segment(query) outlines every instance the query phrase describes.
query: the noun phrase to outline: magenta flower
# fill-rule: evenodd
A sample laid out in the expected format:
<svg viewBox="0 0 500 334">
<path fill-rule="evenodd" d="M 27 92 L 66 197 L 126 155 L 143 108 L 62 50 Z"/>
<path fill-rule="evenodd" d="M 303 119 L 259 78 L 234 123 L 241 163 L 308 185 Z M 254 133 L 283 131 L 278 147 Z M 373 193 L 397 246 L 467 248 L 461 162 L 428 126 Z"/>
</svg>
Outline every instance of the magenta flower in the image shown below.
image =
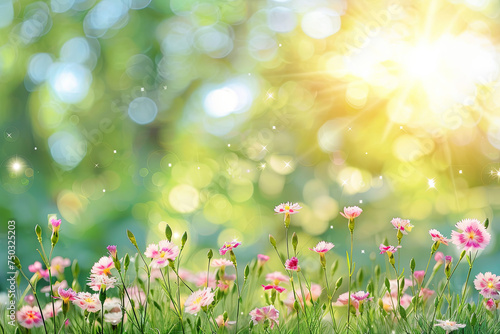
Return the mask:
<svg viewBox="0 0 500 334">
<path fill-rule="evenodd" d="M 49 274 L 48 269 L 43 269 L 42 265 L 39 261 L 35 261 L 34 264 L 28 266 L 28 270 L 33 273 L 37 273 L 39 276 L 39 277 L 43 278 L 48 281 L 49 279 Z"/>
<path fill-rule="evenodd" d="M 438 323 L 433 326 L 438 326 L 442 328 L 448 333 L 451 331 L 457 330 L 460 328 L 464 328 L 467 326 L 464 324 L 459 324 L 454 321 L 446 320 L 436 320 Z"/>
<path fill-rule="evenodd" d="M 447 266 L 451 265 L 453 259 L 452 256 L 445 256 L 445 266 Z"/>
<path fill-rule="evenodd" d="M 130 298 L 134 303 L 134 308 L 137 309 L 144 305 L 146 301 L 146 295 L 143 291 L 142 289 L 137 286 L 133 286 L 129 288 L 127 288 L 127 292 L 130 297 Z M 125 297 L 125 306 L 127 309 L 131 308 L 130 302 L 127 297 L 126 299 Z"/>
<path fill-rule="evenodd" d="M 117 257 L 117 246 L 115 245 L 110 245 L 106 247 L 108 248 L 107 249 L 111 258 L 114 259 L 118 258 Z"/>
<path fill-rule="evenodd" d="M 286 289 L 280 286 L 276 285 L 263 285 L 261 286 L 265 289 L 263 290 L 269 290 L 273 289 L 280 293 L 284 292 L 285 290 L 286 292 Z"/>
<path fill-rule="evenodd" d="M 352 298 L 358 301 L 359 302 L 364 300 L 368 298 L 370 300 L 368 297 L 369 297 L 369 293 L 364 291 L 359 291 L 351 295 L 351 299 Z"/>
<path fill-rule="evenodd" d="M 343 217 L 351 220 L 358 217 L 361 214 L 363 210 L 357 206 L 353 206 L 351 207 L 344 207 L 344 212 L 340 212 L 340 213 Z"/>
<path fill-rule="evenodd" d="M 414 273 L 414 277 L 415 279 L 418 283 L 420 286 L 422 283 L 425 275 L 425 271 L 423 270 L 419 270 L 421 271 L 415 271 Z"/>
<path fill-rule="evenodd" d="M 294 214 L 298 212 L 298 211 L 303 208 L 297 203 L 294 203 L 288 202 L 286 203 L 282 203 L 275 207 L 274 211 L 277 213 L 284 213 L 285 215 L 285 217 L 290 214 Z"/>
<path fill-rule="evenodd" d="M 92 313 L 96 313 L 100 311 L 101 309 L 101 304 L 99 300 L 99 295 L 97 294 L 93 294 L 86 292 L 79 292 L 76 297 L 73 301 L 73 304 L 81 308 L 82 310 L 87 311 Z"/>
<path fill-rule="evenodd" d="M 334 244 L 329 242 L 321 241 L 313 248 L 308 248 L 311 250 L 322 255 L 334 247 Z"/>
<path fill-rule="evenodd" d="M 43 325 L 42 316 L 40 312 L 38 307 L 23 306 L 16 314 L 19 325 L 28 329 L 35 327 L 39 327 Z"/>
<path fill-rule="evenodd" d="M 480 294 L 487 298 L 500 299 L 500 276 L 495 275 L 490 272 L 486 272 L 485 274 L 479 273 L 474 281 L 475 288 L 479 291 Z"/>
<path fill-rule="evenodd" d="M 145 252 L 144 251 L 145 256 L 152 259 L 151 264 L 150 264 L 152 268 L 163 268 L 169 264 L 169 260 L 174 261 L 179 254 L 179 248 L 173 243 L 166 240 L 162 240 L 157 244 L 150 244 L 147 248 Z"/>
<path fill-rule="evenodd" d="M 213 267 L 221 268 L 225 268 L 227 266 L 233 267 L 234 266 L 233 262 L 223 258 L 219 258 L 221 259 L 213 259 L 210 264 Z"/>
<path fill-rule="evenodd" d="M 485 307 L 488 311 L 493 312 L 498 308 L 497 304 L 494 299 L 489 298 L 491 299 L 485 300 Z"/>
<path fill-rule="evenodd" d="M 381 243 L 379 247 L 380 253 L 381 254 L 383 254 L 388 252 L 390 253 L 394 253 L 401 247 L 400 245 L 396 246 L 386 246 L 382 244 Z"/>
<path fill-rule="evenodd" d="M 293 257 L 285 261 L 285 266 L 287 270 L 295 271 L 299 271 L 300 270 L 300 266 L 298 266 L 298 259 L 295 257 Z"/>
<path fill-rule="evenodd" d="M 332 304 L 335 306 L 343 306 L 348 305 L 349 301 L 349 293 L 347 292 L 340 295 L 335 303 Z M 357 310 L 359 307 L 359 303 L 355 298 L 354 300 L 353 295 L 351 295 L 351 305 Z"/>
<path fill-rule="evenodd" d="M 203 308 L 201 307 L 206 307 L 211 304 L 214 300 L 215 293 L 214 295 L 211 288 L 204 288 L 203 290 L 199 290 L 192 293 L 187 299 L 185 303 L 185 311 L 191 314 L 195 314 L 199 312 Z"/>
<path fill-rule="evenodd" d="M 222 247 L 219 250 L 220 255 L 225 255 L 226 253 L 226 252 L 238 247 L 242 243 L 235 241 L 237 240 L 232 240 L 234 241 L 224 243 Z"/>
<path fill-rule="evenodd" d="M 91 270 L 91 273 L 97 275 L 111 275 L 111 269 L 114 268 L 114 264 L 113 259 L 107 256 L 103 256 L 105 257 L 101 257 L 99 261 L 94 264 Z"/>
<path fill-rule="evenodd" d="M 414 226 L 410 224 L 410 220 L 403 219 L 399 218 L 393 218 L 391 221 L 391 222 L 395 229 L 396 229 L 401 232 L 401 233 L 407 235 L 408 233 L 406 232 L 411 232 L 411 230 Z"/>
<path fill-rule="evenodd" d="M 440 242 L 444 244 L 444 245 L 448 245 L 448 242 L 452 240 L 448 239 L 441 234 L 440 232 L 435 229 L 428 230 L 431 237 L 434 242 Z"/>
<path fill-rule="evenodd" d="M 60 285 L 58 289 L 58 293 L 59 297 L 56 299 L 60 299 L 66 304 L 67 304 L 71 301 L 75 300 L 77 297 L 77 293 L 70 288 L 66 290 L 64 290 Z"/>
<path fill-rule="evenodd" d="M 58 232 L 60 228 L 61 223 L 61 219 L 55 220 L 57 219 L 53 218 L 50 221 L 50 223 L 52 227 L 52 231 L 54 232 Z"/>
<path fill-rule="evenodd" d="M 452 231 L 452 242 L 460 249 L 468 251 L 474 250 L 483 249 L 490 243 L 491 235 L 487 232 L 485 227 L 476 219 L 464 219 L 455 225 L 459 232 L 455 231 Z"/>
<path fill-rule="evenodd" d="M 260 323 L 264 323 L 267 320 L 271 321 L 270 322 L 270 329 L 272 329 L 273 328 L 275 324 L 279 325 L 279 312 L 273 305 L 269 305 L 261 308 L 256 308 L 249 313 L 254 324 L 255 325 Z"/>
<path fill-rule="evenodd" d="M 36 301 L 35 297 L 31 294 L 25 296 L 24 301 L 27 303 L 31 306 L 33 306 Z"/>
</svg>

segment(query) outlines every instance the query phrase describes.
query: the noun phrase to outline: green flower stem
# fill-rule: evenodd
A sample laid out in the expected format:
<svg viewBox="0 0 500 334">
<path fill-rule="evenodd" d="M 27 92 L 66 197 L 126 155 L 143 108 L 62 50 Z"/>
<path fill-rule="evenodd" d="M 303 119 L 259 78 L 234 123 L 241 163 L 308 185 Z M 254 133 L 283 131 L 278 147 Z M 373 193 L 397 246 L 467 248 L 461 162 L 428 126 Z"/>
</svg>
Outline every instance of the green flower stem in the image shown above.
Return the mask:
<svg viewBox="0 0 500 334">
<path fill-rule="evenodd" d="M 36 301 L 41 315 L 42 321 L 44 328 L 46 334 L 48 334 L 44 317 L 42 310 L 37 294 L 36 290 L 33 286 L 31 282 L 24 273 L 22 269 L 19 269 L 19 270 L 24 278 L 25 278 L 30 286 Z"/>
<path fill-rule="evenodd" d="M 478 253 L 478 251 L 477 250 L 469 266 L 469 268 L 466 280 L 462 294 L 460 301 L 459 309 L 459 313 L 461 313 L 462 308 L 464 300 L 465 300 L 465 296 L 467 288 L 467 285 L 469 280 L 473 265 Z"/>
<path fill-rule="evenodd" d="M 351 298 L 351 281 L 352 271 L 351 273 L 352 267 L 352 263 L 353 243 L 353 231 L 351 228 L 350 233 L 350 253 L 349 257 L 350 257 L 349 261 L 348 272 L 349 277 L 348 278 L 348 304 L 347 325 L 347 333 L 349 333 L 350 328 Z"/>
</svg>

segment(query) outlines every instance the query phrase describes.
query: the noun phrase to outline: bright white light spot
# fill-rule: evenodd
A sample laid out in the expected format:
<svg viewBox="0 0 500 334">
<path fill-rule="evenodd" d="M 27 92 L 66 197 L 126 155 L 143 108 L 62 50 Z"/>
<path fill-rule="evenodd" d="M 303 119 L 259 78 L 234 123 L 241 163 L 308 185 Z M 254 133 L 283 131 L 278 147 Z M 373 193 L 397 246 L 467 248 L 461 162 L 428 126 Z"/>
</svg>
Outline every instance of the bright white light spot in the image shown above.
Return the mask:
<svg viewBox="0 0 500 334">
<path fill-rule="evenodd" d="M 276 129 L 276 126 L 273 126 L 272 129 Z"/>
<path fill-rule="evenodd" d="M 12 169 L 17 172 L 18 171 L 21 169 L 21 165 L 20 163 L 16 161 L 16 163 L 15 161 L 12 165 Z"/>
<path fill-rule="evenodd" d="M 459 170 L 459 174 L 462 174 L 464 172 L 461 170 Z"/>
<path fill-rule="evenodd" d="M 144 87 L 141 87 L 141 92 L 144 92 Z"/>
<path fill-rule="evenodd" d="M 179 234 L 177 232 L 173 234 L 173 238 L 179 238 Z"/>
<path fill-rule="evenodd" d="M 200 170 L 200 167 L 197 167 L 198 170 Z"/>
<path fill-rule="evenodd" d="M 411 52 L 409 56 L 405 65 L 408 72 L 413 77 L 422 79 L 426 78 L 434 73 L 438 68 L 439 61 L 437 51 L 433 46 L 429 45 L 421 44 L 423 45 L 416 46 Z"/>
<path fill-rule="evenodd" d="M 238 105 L 238 96 L 234 90 L 225 86 L 224 88 L 214 90 L 207 94 L 204 101 L 205 110 L 210 116 L 217 117 L 223 117 L 228 115 L 235 111 Z"/>
<path fill-rule="evenodd" d="M 369 152 L 365 152 L 365 155 L 369 154 L 367 153 Z"/>
<path fill-rule="evenodd" d="M 172 167 L 172 164 L 170 163 L 169 162 L 168 167 Z"/>
<path fill-rule="evenodd" d="M 436 183 L 434 178 L 430 179 L 428 179 L 428 184 L 429 188 L 434 188 L 436 187 Z"/>
<path fill-rule="evenodd" d="M 117 153 L 117 150 L 114 150 L 113 153 Z"/>
<path fill-rule="evenodd" d="M 51 65 L 48 74 L 50 85 L 55 94 L 62 102 L 69 103 L 77 103 L 83 100 L 87 95 L 92 79 L 92 75 L 88 69 L 79 64 L 73 63 L 58 63 Z"/>
<path fill-rule="evenodd" d="M 280 43 L 279 46 L 280 47 L 283 45 Z"/>
<path fill-rule="evenodd" d="M 304 15 L 302 19 L 301 25 L 302 29 L 306 35 L 315 39 L 323 39 L 328 37 L 334 34 L 339 31 L 341 26 L 341 22 L 340 17 L 338 13 L 330 9 L 324 8 L 319 8 L 319 9 L 309 12 Z"/>
<path fill-rule="evenodd" d="M 332 226 L 331 224 L 330 229 L 333 229 L 333 225 Z"/>
<path fill-rule="evenodd" d="M 403 129 L 403 126 L 400 126 L 400 129 Z"/>
<path fill-rule="evenodd" d="M 379 176 L 379 179 L 383 179 L 383 176 Z"/>
<path fill-rule="evenodd" d="M 37 147 L 34 147 L 34 150 L 37 150 Z"/>
<path fill-rule="evenodd" d="M 101 190 L 103 191 L 103 193 L 107 191 L 105 189 Z"/>
<path fill-rule="evenodd" d="M 226 145 L 229 147 L 232 145 L 230 144 Z"/>
<path fill-rule="evenodd" d="M 365 252 L 365 250 L 361 250 L 361 253 L 364 254 Z"/>
<path fill-rule="evenodd" d="M 363 200 L 359 200 L 359 203 L 362 204 L 363 202 Z"/>
</svg>

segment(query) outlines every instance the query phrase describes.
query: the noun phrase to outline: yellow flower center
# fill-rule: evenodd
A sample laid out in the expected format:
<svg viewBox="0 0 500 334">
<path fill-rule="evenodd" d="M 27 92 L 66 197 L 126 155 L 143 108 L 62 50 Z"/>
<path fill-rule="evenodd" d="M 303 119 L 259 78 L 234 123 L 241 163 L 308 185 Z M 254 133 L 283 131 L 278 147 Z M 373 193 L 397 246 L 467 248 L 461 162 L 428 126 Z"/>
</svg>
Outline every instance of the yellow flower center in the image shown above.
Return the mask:
<svg viewBox="0 0 500 334">
<path fill-rule="evenodd" d="M 110 272 L 110 268 L 105 268 L 103 271 L 103 275 L 110 275 L 111 273 Z"/>
<path fill-rule="evenodd" d="M 277 286 L 278 284 L 279 286 L 280 280 L 276 279 L 273 281 L 273 285 Z"/>
<path fill-rule="evenodd" d="M 487 286 L 489 287 L 487 288 L 491 288 L 490 289 L 494 287 L 492 286 L 494 286 L 492 282 L 489 282 Z"/>
<path fill-rule="evenodd" d="M 475 233 L 472 231 L 468 233 L 469 235 L 469 239 L 471 239 L 471 240 L 475 238 Z"/>
<path fill-rule="evenodd" d="M 92 298 L 87 298 L 84 300 L 88 303 L 92 303 L 93 302 Z"/>
<path fill-rule="evenodd" d="M 285 206 L 285 210 L 290 210 L 290 206 L 286 205 L 288 206 Z"/>
<path fill-rule="evenodd" d="M 197 298 L 193 303 L 195 304 L 199 304 L 201 301 L 202 297 L 201 296 Z"/>
</svg>

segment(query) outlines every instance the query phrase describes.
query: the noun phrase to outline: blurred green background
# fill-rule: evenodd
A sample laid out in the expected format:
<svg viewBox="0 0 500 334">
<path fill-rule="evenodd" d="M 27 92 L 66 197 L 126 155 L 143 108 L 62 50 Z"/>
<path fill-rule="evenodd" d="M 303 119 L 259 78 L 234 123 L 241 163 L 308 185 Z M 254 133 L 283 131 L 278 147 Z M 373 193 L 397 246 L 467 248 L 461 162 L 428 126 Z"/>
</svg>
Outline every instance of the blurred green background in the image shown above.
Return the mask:
<svg viewBox="0 0 500 334">
<path fill-rule="evenodd" d="M 63 221 L 60 240 L 54 254 L 79 260 L 84 276 L 110 243 L 118 245 L 119 252 L 133 251 L 124 231 L 133 230 L 142 248 L 163 238 L 166 223 L 172 227 L 176 241 L 185 230 L 189 232 L 189 269 L 196 270 L 206 267 L 205 252 L 235 238 L 243 243 L 236 256 L 246 262 L 259 253 L 270 253 L 268 234 L 275 234 L 283 246 L 283 217 L 274 215 L 273 206 L 285 201 L 299 202 L 304 208 L 292 218 L 292 231 L 298 232 L 304 268 L 318 268 L 319 262 L 307 248 L 324 239 L 336 244 L 334 251 L 342 261 L 348 238 L 347 222 L 338 213 L 344 206 L 359 205 L 364 211 L 356 224 L 354 261 L 366 265 L 384 237 L 396 244 L 396 234 L 389 221 L 394 217 L 409 218 L 416 228 L 403 241 L 402 262 L 417 257 L 417 269 L 425 267 L 431 242 L 428 230 L 435 227 L 449 237 L 455 223 L 464 218 L 491 219 L 492 242 L 477 260 L 474 271 L 500 272 L 497 216 L 500 206 L 500 92 L 499 83 L 500 3 L 492 0 L 438 0 L 434 1 L 336 0 L 247 0 L 76 0 L 24 1 L 0 0 L 0 213 L 1 219 L 0 246 L 4 255 L 8 219 L 16 220 L 16 251 L 25 267 L 38 258 L 34 224 L 46 225 L 47 215 L 56 212 Z M 456 246 L 441 247 L 445 254 L 458 256 Z M 6 268 L 6 256 L 1 256 L 0 267 Z"/>
</svg>

